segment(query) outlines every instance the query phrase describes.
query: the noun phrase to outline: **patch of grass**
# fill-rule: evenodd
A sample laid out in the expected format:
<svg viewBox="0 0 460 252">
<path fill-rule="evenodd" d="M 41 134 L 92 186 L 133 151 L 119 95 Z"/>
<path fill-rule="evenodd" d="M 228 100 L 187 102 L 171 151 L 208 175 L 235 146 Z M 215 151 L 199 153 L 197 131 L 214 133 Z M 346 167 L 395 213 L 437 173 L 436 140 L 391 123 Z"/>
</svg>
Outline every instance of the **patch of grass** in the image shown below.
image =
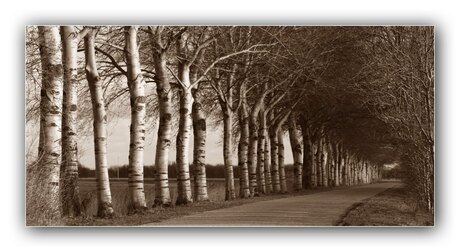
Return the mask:
<svg viewBox="0 0 460 252">
<path fill-rule="evenodd" d="M 415 199 L 405 187 L 400 188 L 390 188 L 379 194 L 362 202 L 355 204 L 346 211 L 346 212 L 336 224 L 340 226 L 434 226 L 434 218 L 433 214 L 424 211 L 419 208 Z"/>
</svg>

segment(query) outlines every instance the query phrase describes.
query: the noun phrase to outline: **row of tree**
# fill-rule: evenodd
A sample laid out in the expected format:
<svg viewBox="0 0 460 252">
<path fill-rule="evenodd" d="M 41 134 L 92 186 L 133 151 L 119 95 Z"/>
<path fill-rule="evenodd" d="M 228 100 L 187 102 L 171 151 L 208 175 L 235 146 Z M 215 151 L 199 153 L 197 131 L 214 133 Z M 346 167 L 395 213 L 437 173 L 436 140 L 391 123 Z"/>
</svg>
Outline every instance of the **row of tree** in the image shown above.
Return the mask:
<svg viewBox="0 0 460 252">
<path fill-rule="evenodd" d="M 48 26 L 28 29 L 28 70 L 33 68 L 33 37 L 38 40 L 40 69 L 27 75 L 28 82 L 41 85 L 39 105 L 32 98 L 27 101 L 27 116 L 40 115 L 39 149 L 36 169 L 28 169 L 28 176 L 45 184 L 47 199 L 41 206 L 52 216 L 79 215 L 77 131 L 87 117 L 92 119 L 96 162 L 98 217 L 113 216 L 107 162 L 107 111 L 121 111 L 124 98 L 128 99 L 131 116 L 128 175 L 130 211 L 135 212 L 146 210 L 143 179 L 145 135 L 151 132 L 153 122 L 158 118 L 158 136 L 155 158 L 155 206 L 171 206 L 168 179 L 168 162 L 173 132 L 176 127 L 177 205 L 208 200 L 206 181 L 205 156 L 207 121 L 211 120 L 223 125 L 223 152 L 225 172 L 225 199 L 229 200 L 271 193 L 287 192 L 284 162 L 284 132 L 288 130 L 294 162 L 294 189 L 367 183 L 380 179 L 382 164 L 397 160 L 416 170 L 411 176 L 421 172 L 425 177 L 414 183 L 430 193 L 434 168 L 431 159 L 422 159 L 425 149 L 432 149 L 433 142 L 428 141 L 433 135 L 433 110 L 426 112 L 426 106 L 432 108 L 434 87 L 430 51 L 431 28 L 421 27 L 209 27 L 171 27 L 153 26 L 101 27 Z M 239 172 L 240 191 L 235 193 L 233 160 L 236 144 Z M 193 134 L 193 178 L 190 177 L 188 149 Z M 79 50 L 85 53 L 85 75 L 80 73 Z M 91 109 L 84 109 L 88 89 L 91 95 Z M 87 76 L 87 89 L 81 89 L 81 76 Z M 419 128 L 411 121 L 414 111 L 420 111 L 415 119 Z M 153 86 L 157 95 L 147 95 Z M 81 99 L 83 108 L 77 107 L 77 99 Z M 418 128 L 423 129 L 422 135 L 416 135 Z M 419 143 L 421 137 L 428 137 L 427 141 Z M 423 172 L 415 166 L 423 163 Z M 79 47 L 83 39 L 83 50 Z"/>
</svg>

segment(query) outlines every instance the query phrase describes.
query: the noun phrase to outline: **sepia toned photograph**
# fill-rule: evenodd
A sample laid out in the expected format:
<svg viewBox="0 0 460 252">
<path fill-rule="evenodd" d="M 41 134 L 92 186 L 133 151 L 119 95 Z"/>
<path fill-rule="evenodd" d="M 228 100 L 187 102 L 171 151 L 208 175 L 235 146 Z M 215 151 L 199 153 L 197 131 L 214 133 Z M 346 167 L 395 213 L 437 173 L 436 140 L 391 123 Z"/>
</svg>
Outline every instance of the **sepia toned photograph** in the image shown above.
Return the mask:
<svg viewBox="0 0 460 252">
<path fill-rule="evenodd" d="M 25 111 L 24 224 L 29 227 L 95 226 L 132 227 L 350 227 L 363 226 L 432 227 L 435 223 L 435 26 L 242 26 L 92 25 L 26 25 L 25 30 Z"/>
</svg>

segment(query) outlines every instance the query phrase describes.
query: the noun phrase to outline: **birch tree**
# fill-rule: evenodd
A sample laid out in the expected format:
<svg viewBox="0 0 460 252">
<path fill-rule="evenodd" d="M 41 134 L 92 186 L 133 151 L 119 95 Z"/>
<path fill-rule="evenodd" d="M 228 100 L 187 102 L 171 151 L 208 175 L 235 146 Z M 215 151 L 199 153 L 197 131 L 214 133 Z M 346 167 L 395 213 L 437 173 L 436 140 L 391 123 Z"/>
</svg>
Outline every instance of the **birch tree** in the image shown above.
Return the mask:
<svg viewBox="0 0 460 252">
<path fill-rule="evenodd" d="M 285 149 L 284 148 L 284 131 L 281 131 L 278 135 L 278 158 L 279 172 L 279 176 L 281 193 L 287 193 L 286 175 L 285 171 L 284 160 Z"/>
<path fill-rule="evenodd" d="M 249 184 L 248 156 L 249 136 L 248 108 L 244 83 L 243 82 L 242 91 L 243 89 L 241 105 L 238 111 L 238 118 L 240 133 L 240 139 L 238 145 L 238 164 L 240 171 L 240 198 L 247 198 L 251 196 Z"/>
<path fill-rule="evenodd" d="M 60 30 L 62 43 L 62 53 L 64 76 L 63 104 L 62 107 L 63 111 L 62 116 L 62 153 L 61 189 L 62 211 L 63 216 L 76 216 L 81 215 L 81 207 L 78 183 L 78 173 L 77 122 L 77 89 L 79 84 L 78 71 L 78 57 L 77 53 L 79 43 L 89 30 L 89 27 L 77 32 L 75 26 L 61 26 Z"/>
<path fill-rule="evenodd" d="M 178 143 L 188 145 L 187 134 L 180 130 L 189 122 L 188 117 L 185 112 L 189 112 L 189 101 L 193 100 L 193 95 L 191 98 L 191 90 L 198 85 L 217 64 L 224 61 L 239 55 L 249 53 L 265 52 L 258 50 L 259 47 L 266 46 L 265 44 L 244 45 L 244 44 L 229 51 L 223 51 L 223 53 L 214 56 L 209 63 L 207 62 L 200 76 L 193 82 L 190 81 L 190 68 L 196 61 L 202 51 L 211 44 L 217 42 L 218 35 L 201 41 L 200 38 L 206 38 L 205 34 L 209 32 L 206 27 L 202 32 L 194 33 L 187 31 L 181 34 L 180 38 L 177 44 L 177 50 L 179 62 L 178 65 L 178 75 L 177 79 L 181 86 L 180 96 L 181 116 L 179 122 L 179 128 Z M 228 133 L 224 140 L 224 154 L 227 158 L 226 167 L 226 197 L 229 201 L 235 197 L 233 173 L 233 166 L 231 163 L 231 116 L 227 117 L 224 113 L 224 117 L 227 118 L 225 123 Z M 223 99 L 225 103 L 220 102 L 221 108 L 226 104 L 225 113 L 233 115 L 233 106 L 232 89 L 231 89 Z M 182 165 L 185 151 L 184 146 L 177 147 L 178 159 L 178 168 L 189 169 Z M 196 46 L 189 43 L 195 39 Z M 189 37 L 195 35 L 198 39 Z M 188 172 L 181 172 L 184 174 L 188 174 Z M 179 177 L 181 173 L 179 169 Z M 180 178 L 180 182 L 184 179 Z M 234 78 L 230 76 L 227 78 Z"/>
<path fill-rule="evenodd" d="M 194 179 L 194 186 L 193 191 L 194 201 L 207 201 L 209 200 L 208 196 L 205 161 L 206 153 L 206 119 L 205 112 L 203 110 L 205 98 L 200 89 L 199 82 L 192 90 L 193 101 L 192 110 L 193 132 L 194 138 L 193 157 Z M 191 66 L 191 80 L 193 84 L 198 78 L 198 65 L 200 65 L 203 59 L 204 50 L 203 49 L 197 57 L 195 64 Z M 204 38 L 205 40 L 209 38 L 208 34 L 205 34 Z"/>
<path fill-rule="evenodd" d="M 160 26 L 158 27 L 149 27 L 150 36 L 150 40 L 152 48 L 152 53 L 155 69 L 156 91 L 158 96 L 159 110 L 159 119 L 158 136 L 155 157 L 155 195 L 154 206 L 171 206 L 171 198 L 169 189 L 168 170 L 168 160 L 172 134 L 172 126 L 171 122 L 172 118 L 172 110 L 171 106 L 172 90 L 168 74 L 167 63 L 167 54 L 173 38 L 167 35 L 165 31 L 165 27 Z"/>
<path fill-rule="evenodd" d="M 281 133 L 281 128 L 291 113 L 283 110 L 276 116 L 278 117 L 273 118 L 272 123 L 269 129 L 269 133 L 271 152 L 270 150 L 271 170 L 271 175 L 273 182 L 273 192 L 277 193 L 286 191 L 285 178 L 285 172 L 283 166 L 283 174 L 281 177 L 279 158 L 280 146 L 279 137 Z M 282 190 L 281 182 L 282 178 L 284 181 L 284 190 Z"/>
<path fill-rule="evenodd" d="M 298 133 L 297 127 L 296 116 L 295 114 L 291 114 L 289 120 L 289 135 L 291 146 L 294 163 L 294 190 L 301 190 L 302 188 L 302 149 L 299 138 Z"/>
<path fill-rule="evenodd" d="M 108 173 L 107 152 L 107 118 L 104 99 L 103 95 L 102 82 L 98 72 L 95 49 L 95 29 L 93 29 L 86 35 L 84 40 L 85 44 L 85 57 L 86 67 L 85 65 L 86 76 L 90 91 L 93 110 L 93 123 L 95 154 L 96 172 L 97 194 L 97 201 L 98 205 L 97 216 L 104 218 L 112 217 L 114 213 L 112 205 L 112 200 Z"/>
<path fill-rule="evenodd" d="M 145 82 L 142 75 L 137 38 L 138 27 L 133 26 L 124 27 L 125 37 L 125 46 L 124 51 L 127 64 L 127 77 L 130 96 L 131 117 L 128 174 L 129 198 L 129 204 L 128 209 L 132 212 L 142 211 L 147 208 L 145 199 L 144 188 L 144 178 L 143 174 L 144 164 L 144 158 L 145 124 Z"/>
<path fill-rule="evenodd" d="M 28 175 L 31 176 L 31 183 L 37 183 L 45 196 L 38 205 L 42 209 L 40 213 L 45 224 L 52 224 L 57 222 L 60 216 L 59 183 L 61 160 L 61 131 L 62 113 L 63 91 L 63 72 L 61 48 L 61 39 L 58 26 L 38 26 L 38 35 L 40 50 L 40 54 L 42 69 L 42 84 L 40 104 L 40 136 L 38 154 L 38 167 Z"/>
</svg>

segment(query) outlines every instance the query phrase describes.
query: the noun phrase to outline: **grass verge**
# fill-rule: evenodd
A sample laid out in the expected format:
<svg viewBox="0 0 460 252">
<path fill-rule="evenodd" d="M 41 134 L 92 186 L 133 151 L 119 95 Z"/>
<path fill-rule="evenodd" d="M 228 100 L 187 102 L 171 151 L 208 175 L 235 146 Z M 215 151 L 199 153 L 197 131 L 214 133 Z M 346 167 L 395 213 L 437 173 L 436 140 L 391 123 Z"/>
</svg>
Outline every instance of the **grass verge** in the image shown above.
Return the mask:
<svg viewBox="0 0 460 252">
<path fill-rule="evenodd" d="M 415 199 L 411 195 L 407 188 L 403 187 L 395 187 L 386 190 L 380 193 L 375 196 L 355 204 L 349 208 L 336 224 L 339 226 L 434 226 L 434 218 L 433 214 L 423 211 L 418 207 Z"/>
</svg>

